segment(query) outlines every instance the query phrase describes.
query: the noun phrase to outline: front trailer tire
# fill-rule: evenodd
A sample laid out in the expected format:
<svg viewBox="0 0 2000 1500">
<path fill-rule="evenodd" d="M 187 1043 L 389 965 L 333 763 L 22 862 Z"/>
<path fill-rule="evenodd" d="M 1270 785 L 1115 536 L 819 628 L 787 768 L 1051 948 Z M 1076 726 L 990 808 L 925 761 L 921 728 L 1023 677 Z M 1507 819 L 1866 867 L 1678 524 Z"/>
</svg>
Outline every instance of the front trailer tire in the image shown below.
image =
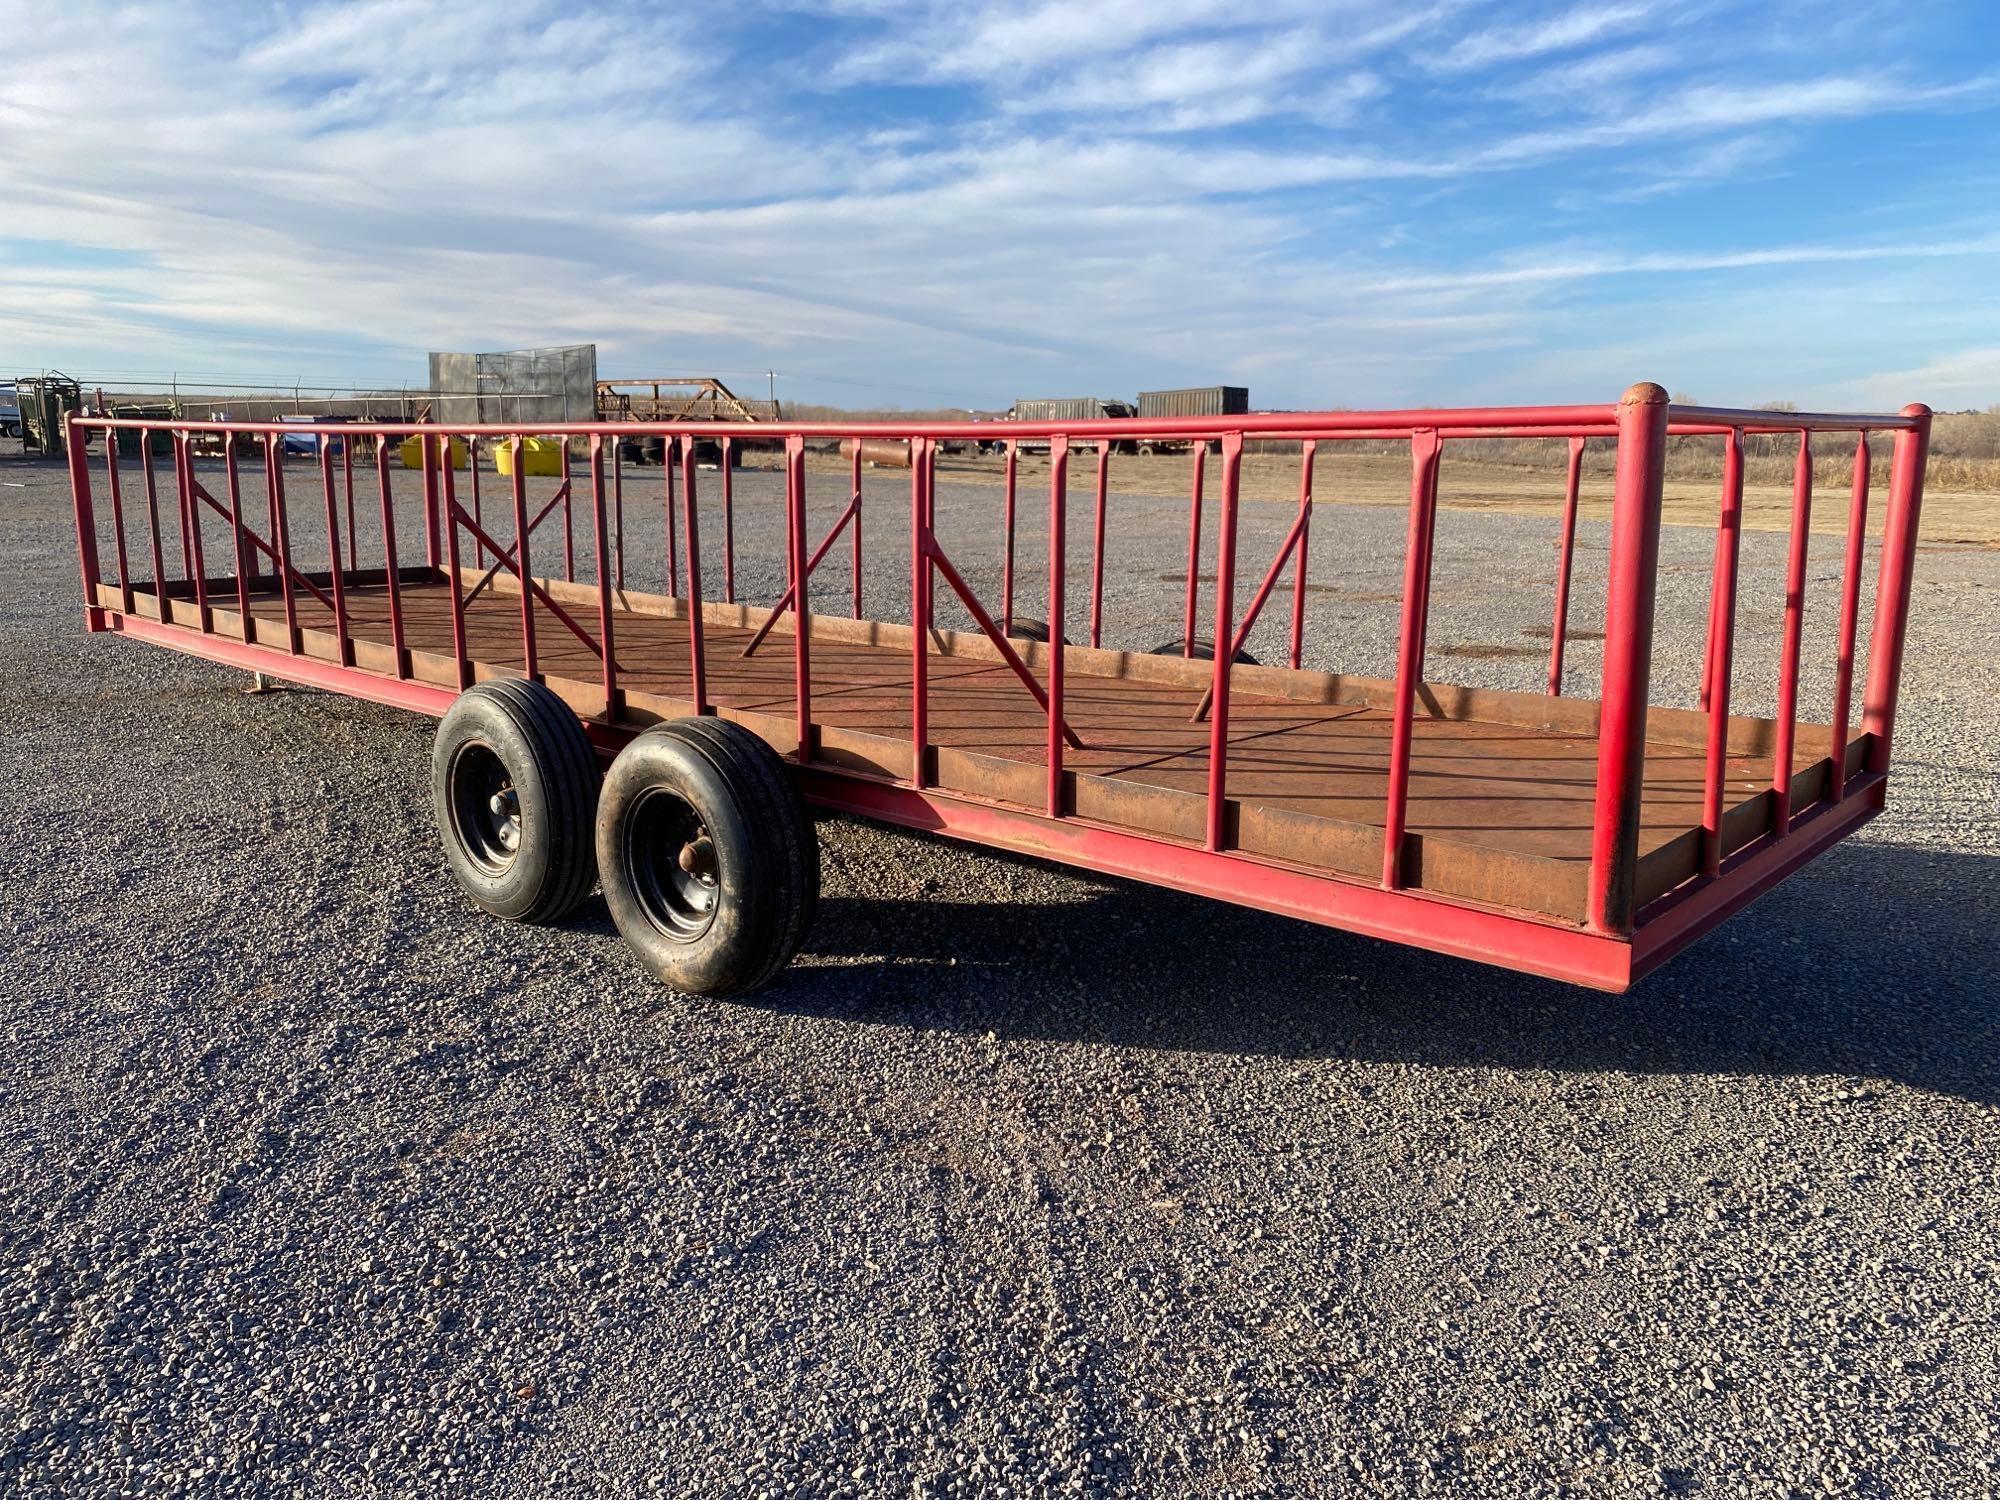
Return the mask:
<svg viewBox="0 0 2000 1500">
<path fill-rule="evenodd" d="M 592 826 L 599 782 L 597 757 L 576 714 L 544 684 L 523 679 L 501 679 L 480 684 L 461 694 L 443 718 L 435 737 L 432 766 L 433 804 L 449 868 L 469 898 L 488 913 L 508 920 L 541 924 L 556 922 L 571 913 L 591 891 L 596 872 Z"/>
<path fill-rule="evenodd" d="M 610 913 L 626 942 L 654 974 L 676 990 L 717 997 L 741 994 L 767 983 L 792 961 L 813 921 L 819 897 L 820 870 L 817 837 L 791 774 L 766 742 L 742 726 L 713 717 L 693 717 L 656 725 L 630 742 L 606 774 L 597 820 L 596 843 L 600 881 Z"/>
</svg>

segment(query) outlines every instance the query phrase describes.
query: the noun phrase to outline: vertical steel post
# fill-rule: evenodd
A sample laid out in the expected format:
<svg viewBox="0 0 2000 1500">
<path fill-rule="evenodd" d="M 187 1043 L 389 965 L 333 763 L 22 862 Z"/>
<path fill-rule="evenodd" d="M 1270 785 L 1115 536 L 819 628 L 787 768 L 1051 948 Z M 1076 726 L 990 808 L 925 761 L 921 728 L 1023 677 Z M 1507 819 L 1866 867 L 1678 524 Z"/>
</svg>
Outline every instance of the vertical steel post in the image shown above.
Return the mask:
<svg viewBox="0 0 2000 1500">
<path fill-rule="evenodd" d="M 683 459 L 685 469 L 682 494 L 685 517 L 685 539 L 688 579 L 688 607 L 690 650 L 690 680 L 694 714 L 703 715 L 711 711 L 706 695 L 705 676 L 705 637 L 700 573 L 698 515 L 696 487 L 696 464 L 693 447 L 690 443 L 684 448 Z"/>
<path fill-rule="evenodd" d="M 1801 429 L 1795 466 L 1794 493 L 1787 571 L 1772 777 L 1774 833 L 1781 836 L 1789 832 L 1799 678 L 1813 476 L 1810 431 Z"/>
<path fill-rule="evenodd" d="M 241 513 L 241 493 L 233 440 L 225 443 L 225 471 L 234 554 L 236 590 L 241 638 L 246 642 L 251 641 L 248 564 Z"/>
<path fill-rule="evenodd" d="M 676 503 L 676 470 L 680 454 L 681 441 L 674 433 L 663 437 L 663 480 L 666 495 L 665 518 L 667 589 L 669 597 L 679 597 L 679 576 L 677 523 L 675 515 Z"/>
<path fill-rule="evenodd" d="M 563 544 L 565 578 L 567 582 L 574 583 L 576 578 L 575 563 L 573 513 L 573 486 L 565 482 L 562 492 L 564 537 Z M 526 578 L 527 570 L 523 567 L 524 595 L 526 592 Z"/>
<path fill-rule="evenodd" d="M 199 504 L 194 494 L 190 449 L 192 436 L 182 429 L 174 434 L 174 448 L 176 499 L 180 522 L 180 535 L 184 577 L 196 582 L 196 568 L 194 559 L 195 531 L 195 509 Z"/>
<path fill-rule="evenodd" d="M 1017 440 L 1008 440 L 1006 444 L 1004 481 L 1003 528 L 1002 633 L 1011 636 L 1013 632 L 1016 522 Z"/>
<path fill-rule="evenodd" d="M 601 680 L 605 698 L 604 718 L 614 723 L 620 716 L 620 696 L 617 684 L 614 643 L 613 574 L 616 563 L 613 543 L 608 532 L 602 434 L 591 434 L 589 441 L 589 453 L 591 485 L 591 511 L 598 604 Z M 616 464 L 616 443 L 614 439 L 613 459 Z"/>
<path fill-rule="evenodd" d="M 1844 794 L 1858 619 L 1859 594 L 1866 541 L 1866 528 L 1872 456 L 1866 428 L 1857 437 L 1838 631 L 1836 679 L 1829 745 L 1830 761 L 1826 800 L 1837 803 Z"/>
<path fill-rule="evenodd" d="M 1211 853 L 1225 848 L 1227 739 L 1230 700 L 1230 675 L 1234 659 L 1232 647 L 1235 636 L 1233 587 L 1235 573 L 1240 469 L 1243 438 L 1239 432 L 1223 436 L 1221 516 L 1218 543 L 1214 661 L 1212 677 L 1206 844 Z"/>
<path fill-rule="evenodd" d="M 356 522 L 354 491 L 354 443 L 352 435 L 342 437 L 342 447 L 344 478 L 344 494 L 347 528 L 348 568 L 350 572 L 358 571 L 358 533 Z M 378 444 L 383 440 L 378 437 Z"/>
<path fill-rule="evenodd" d="M 857 441 L 852 459 L 851 486 L 852 533 L 851 537 L 852 559 L 853 619 L 861 619 L 863 615 L 863 556 L 862 523 L 863 482 L 860 445 Z"/>
<path fill-rule="evenodd" d="M 1665 390 L 1650 382 L 1634 385 L 1624 395 L 1618 411 L 1618 448 L 1609 554 L 1604 658 L 1587 924 L 1597 932 L 1623 935 L 1631 931 L 1635 912 L 1638 845 L 1642 799 L 1668 406 Z"/>
<path fill-rule="evenodd" d="M 480 472 L 480 438 L 475 434 L 468 434 L 466 440 L 471 501 L 471 515 L 476 527 L 484 530 L 483 502 Z M 483 538 L 474 533 L 475 566 L 484 566 L 486 548 Z"/>
<path fill-rule="evenodd" d="M 303 650 L 297 616 L 294 583 L 294 571 L 289 544 L 288 500 L 283 475 L 283 438 L 277 431 L 266 431 L 266 460 L 270 475 L 269 495 L 273 530 L 272 545 L 277 557 L 276 570 L 279 582 L 289 653 L 297 655 Z"/>
<path fill-rule="evenodd" d="M 1051 439 L 1049 568 L 1048 603 L 1049 652 L 1046 751 L 1047 756 L 1046 811 L 1051 818 L 1061 817 L 1065 811 L 1063 795 L 1064 702 L 1066 519 L 1068 437 L 1058 436 Z"/>
<path fill-rule="evenodd" d="M 445 580 L 450 594 L 453 652 L 457 684 L 461 692 L 472 685 L 473 673 L 467 638 L 462 582 L 460 572 L 459 533 L 454 474 L 450 463 L 449 436 L 439 439 L 443 461 L 440 488 L 440 507 L 445 549 Z"/>
<path fill-rule="evenodd" d="M 514 513 L 516 534 L 515 559 L 520 581 L 521 615 L 525 676 L 531 679 L 539 677 L 533 613 L 532 570 L 530 559 L 530 535 L 525 496 L 524 445 L 520 433 L 508 436 L 511 459 L 511 495 Z M 563 484 L 566 491 L 571 482 L 568 446 L 565 442 Z"/>
<path fill-rule="evenodd" d="M 1547 695 L 1560 696 L 1561 692 L 1573 564 L 1575 534 L 1580 494 L 1580 479 L 1586 439 L 1579 437 L 1570 437 L 1564 506 L 1559 547 L 1559 559 L 1552 628 L 1551 654 L 1547 682 Z"/>
<path fill-rule="evenodd" d="M 734 558 L 732 439 L 726 436 L 720 440 L 723 525 L 724 529 L 724 566 L 725 602 L 733 604 L 736 600 Z"/>
<path fill-rule="evenodd" d="M 1908 618 L 1932 414 L 1929 407 L 1917 403 L 1903 408 L 1900 414 L 1914 423 L 1910 429 L 1898 431 L 1893 444 L 1890 486 L 1870 647 L 1863 724 L 1870 736 L 1868 768 L 1871 773 L 1887 773 L 1892 759 L 1892 741 Z M 1878 807 L 1885 799 L 1885 787 L 1873 792 Z"/>
<path fill-rule="evenodd" d="M 276 553 L 277 545 L 280 500 L 278 475 L 283 461 L 282 440 L 272 431 L 267 429 L 262 434 L 264 441 L 264 463 L 267 493 L 268 533 L 272 551 Z M 285 581 L 282 565 L 278 564 L 273 569 L 282 588 Z M 257 554 L 254 550 L 250 556 L 253 569 L 262 568 Z"/>
<path fill-rule="evenodd" d="M 65 443 L 76 523 L 82 590 L 87 631 L 104 629 L 104 617 L 97 595 L 100 578 L 93 495 L 85 444 L 86 439 L 75 416 L 66 417 Z"/>
<path fill-rule="evenodd" d="M 612 443 L 612 501 L 616 539 L 616 588 L 622 592 L 625 588 L 625 538 L 622 472 L 622 449 L 615 439 Z M 669 451 L 664 460 L 670 465 L 672 456 Z M 671 538 L 671 517 L 669 517 L 669 537 Z M 594 440 L 601 444 L 601 438 Z"/>
<path fill-rule="evenodd" d="M 1310 542 L 1310 520 L 1313 502 L 1313 472 L 1316 459 L 1317 442 L 1306 438 L 1301 447 L 1300 513 L 1292 602 L 1289 653 L 1288 660 L 1292 670 L 1301 668 L 1305 613 L 1305 598 L 1307 582 L 1307 558 Z"/>
<path fill-rule="evenodd" d="M 353 654 L 350 640 L 341 557 L 339 518 L 332 473 L 331 451 L 323 439 L 319 445 L 319 459 L 324 501 L 330 572 L 330 578 L 337 652 L 341 666 L 353 665 Z"/>
<path fill-rule="evenodd" d="M 179 500 L 183 517 L 183 549 L 187 570 L 193 584 L 199 627 L 204 634 L 212 632 L 212 620 L 207 593 L 205 549 L 199 499 L 196 495 L 190 434 L 183 432 L 178 435 L 176 456 L 178 468 Z"/>
<path fill-rule="evenodd" d="M 1733 427 L 1725 438 L 1723 478 L 1710 617 L 1710 640 L 1705 665 L 1710 675 L 1705 710 L 1708 714 L 1703 810 L 1702 873 L 1712 878 L 1720 874 L 1723 855 L 1723 824 L 1728 755 L 1728 740 L 1743 484 L 1742 432 Z"/>
<path fill-rule="evenodd" d="M 128 614 L 133 612 L 133 590 L 131 585 L 124 519 L 118 453 L 120 433 L 115 430 L 106 430 L 106 461 L 107 481 L 113 525 L 114 548 L 122 610 Z M 139 429 L 142 447 L 146 438 L 145 430 Z"/>
<path fill-rule="evenodd" d="M 809 765 L 814 753 L 810 712 L 810 648 L 811 620 L 809 598 L 809 571 L 806 558 L 806 514 L 804 438 L 795 432 L 786 439 L 789 554 L 794 586 L 795 636 L 795 685 L 797 716 L 798 762 Z"/>
<path fill-rule="evenodd" d="M 440 564 L 440 549 L 441 541 L 437 503 L 437 482 L 434 464 L 433 444 L 426 434 L 421 444 L 421 461 L 426 568 L 436 569 Z"/>
<path fill-rule="evenodd" d="M 143 483 L 148 516 L 150 560 L 154 584 L 154 593 L 161 606 L 160 618 L 165 621 L 166 578 L 158 508 L 157 484 L 150 436 L 147 432 L 141 447 Z"/>
<path fill-rule="evenodd" d="M 912 785 L 921 791 L 928 783 L 927 763 L 928 705 L 927 696 L 930 623 L 930 560 L 925 489 L 930 439 L 911 439 L 911 571 L 913 675 L 912 712 Z"/>
<path fill-rule="evenodd" d="M 1089 643 L 1094 650 L 1101 647 L 1107 494 L 1107 469 L 1111 443 L 1109 439 L 1100 439 L 1097 446 L 1097 461 L 1095 477 L 1095 508 L 1092 561 L 1091 608 L 1089 632 Z"/>
<path fill-rule="evenodd" d="M 1427 629 L 1428 579 L 1435 519 L 1440 442 L 1436 429 L 1417 429 L 1411 436 L 1412 471 L 1411 498 L 1406 531 L 1405 562 L 1395 697 L 1392 720 L 1385 806 L 1382 885 L 1392 891 L 1405 885 L 1404 850 L 1416 694 L 1422 683 Z"/>
<path fill-rule="evenodd" d="M 1196 624 L 1200 545 L 1202 521 L 1204 467 L 1207 444 L 1205 439 L 1195 439 L 1192 449 L 1192 471 L 1188 552 L 1184 615 L 1183 658 L 1192 658 Z"/>
<path fill-rule="evenodd" d="M 380 509 L 382 526 L 386 587 L 395 673 L 399 680 L 411 675 L 401 603 L 398 552 L 391 483 L 388 466 L 388 443 L 378 442 L 376 459 Z"/>
</svg>

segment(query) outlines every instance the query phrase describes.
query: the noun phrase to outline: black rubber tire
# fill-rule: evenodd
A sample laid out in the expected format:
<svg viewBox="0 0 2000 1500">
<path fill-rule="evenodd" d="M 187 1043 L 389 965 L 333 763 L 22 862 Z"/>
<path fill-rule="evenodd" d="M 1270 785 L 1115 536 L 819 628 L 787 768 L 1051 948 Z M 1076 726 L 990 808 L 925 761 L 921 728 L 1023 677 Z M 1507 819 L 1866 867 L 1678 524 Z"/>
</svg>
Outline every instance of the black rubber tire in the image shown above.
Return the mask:
<svg viewBox="0 0 2000 1500">
<path fill-rule="evenodd" d="M 1046 644 L 1050 642 L 1050 629 L 1046 622 L 1038 618 L 1017 616 L 1013 621 L 1009 634 L 1010 638 Z M 1062 644 L 1066 645 L 1074 644 L 1065 637 Z"/>
<path fill-rule="evenodd" d="M 600 778 L 596 754 L 574 712 L 545 685 L 524 679 L 502 679 L 474 686 L 457 698 L 437 729 L 432 758 L 433 805 L 448 864 L 459 885 L 478 907 L 503 919 L 537 924 L 556 922 L 571 913 L 591 891 L 596 876 L 593 825 Z"/>
<path fill-rule="evenodd" d="M 1187 655 L 1196 660 L 1213 661 L 1215 657 L 1215 650 L 1212 640 L 1196 636 Z M 1153 648 L 1148 654 L 1167 656 L 1183 656 L 1183 638 L 1174 637 Z M 1233 662 L 1244 665 L 1260 665 L 1256 658 L 1246 650 L 1238 650 Z"/>
<path fill-rule="evenodd" d="M 743 994 L 769 982 L 794 959 L 817 914 L 821 865 L 816 834 L 790 770 L 761 738 L 739 725 L 706 715 L 658 724 L 630 742 L 606 774 L 596 827 L 597 863 L 607 906 L 623 938 L 653 973 L 676 990 L 717 997 Z"/>
</svg>

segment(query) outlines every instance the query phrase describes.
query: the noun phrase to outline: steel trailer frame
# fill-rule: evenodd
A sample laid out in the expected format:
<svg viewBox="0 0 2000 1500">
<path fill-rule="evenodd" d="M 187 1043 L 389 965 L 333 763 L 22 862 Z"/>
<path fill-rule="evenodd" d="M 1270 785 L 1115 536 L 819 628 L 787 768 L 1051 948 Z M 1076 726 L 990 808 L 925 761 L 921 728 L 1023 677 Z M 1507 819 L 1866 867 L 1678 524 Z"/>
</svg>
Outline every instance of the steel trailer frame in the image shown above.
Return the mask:
<svg viewBox="0 0 2000 1500">
<path fill-rule="evenodd" d="M 720 713 L 751 726 L 792 762 L 808 800 L 820 806 L 1613 992 L 1625 989 L 1884 808 L 1932 414 L 1923 405 L 1866 416 L 1671 406 L 1660 387 L 1642 382 L 1615 404 L 1028 423 L 642 423 L 664 440 L 669 596 L 625 593 L 618 442 L 632 422 L 473 426 L 355 422 L 347 434 L 375 443 L 383 564 L 364 570 L 355 546 L 356 447 L 316 455 L 329 567 L 303 568 L 291 549 L 280 423 L 72 418 L 68 450 L 87 630 L 122 634 L 230 665 L 435 716 L 478 679 L 519 674 L 544 679 L 570 702 L 604 755 L 662 716 Z M 1563 440 L 1568 452 L 1546 695 L 1489 694 L 1426 681 L 1424 669 L 1441 457 L 1452 442 L 1487 437 Z M 1587 860 L 1576 905 L 1509 899 L 1430 887 L 1426 853 L 1450 850 L 1409 826 L 1414 736 L 1491 713 L 1594 753 Z M 1137 437 L 1188 443 L 1192 461 L 1184 655 L 1197 632 L 1208 448 L 1220 445 L 1212 640 L 1241 644 L 1289 565 L 1293 572 L 1287 667 L 1133 658 L 1101 650 L 1106 470 L 1114 445 Z M 1300 670 L 1315 454 L 1361 439 L 1406 442 L 1412 466 L 1394 683 L 1359 684 Z M 1387 738 L 1381 822 L 1361 828 L 1370 867 L 1251 839 L 1251 806 L 1230 794 L 1232 707 L 1257 712 L 1285 699 L 1369 704 Z M 1650 697 L 1664 458 L 1669 435 L 1720 438 L 1724 455 L 1699 709 L 1657 709 Z M 1084 746 L 1068 711 L 1073 682 L 1097 692 L 1124 678 L 1199 692 L 1191 718 L 1206 746 L 1202 792 L 1175 792 L 1168 825 L 1127 819 L 1096 777 L 1065 765 Z M 1775 721 L 1730 715 L 1745 435 L 1792 434 L 1799 445 Z M 848 439 L 910 443 L 911 619 L 906 627 L 862 618 L 859 455 L 846 510 L 811 554 L 805 512 L 807 442 Z M 1049 447 L 1047 600 L 1056 637 L 1068 615 L 1068 461 L 1076 448 L 1096 450 L 1088 646 L 1034 645 L 1015 639 L 1017 464 L 1024 440 Z M 1797 717 L 1814 434 L 1855 436 L 1831 726 L 1802 730 Z M 1002 600 L 987 609 L 938 542 L 934 522 L 938 445 L 965 439 L 1006 442 Z M 1563 697 L 1583 446 L 1595 438 L 1616 445 L 1600 699 Z M 730 443 L 783 442 L 786 590 L 775 609 L 736 603 Z M 971 755 L 932 733 L 936 676 L 977 661 L 1027 693 L 1040 761 Z M 1296 518 L 1245 609 L 1234 589 L 1243 445 L 1251 440 L 1297 442 L 1302 464 Z M 814 652 L 851 655 L 907 650 L 907 741 L 853 732 L 814 708 Z M 1699 826 L 1640 857 L 1647 756 L 1663 733 L 1701 753 Z M 586 445 L 592 579 L 577 582 L 569 481 L 531 518 L 520 450 L 529 435 Z M 752 653 L 785 614 L 791 619 L 789 715 L 718 702 L 714 673 Z M 1858 737 L 1850 733 L 1873 435 L 1894 445 Z M 263 532 L 244 512 L 231 441 L 219 500 L 196 473 L 192 444 L 203 434 L 245 434 L 263 442 L 268 493 Z M 422 567 L 399 557 L 387 440 L 424 438 Z M 138 427 L 146 568 L 135 567 L 119 441 L 101 443 L 113 555 L 107 577 L 89 437 Z M 704 596 L 695 443 L 722 444 L 724 601 Z M 853 625 L 813 614 L 811 576 L 843 527 L 853 527 Z M 480 658 L 468 612 L 484 590 L 518 603 L 519 667 Z M 481 513 L 480 443 L 509 445 L 513 542 L 504 544 Z M 667 695 L 635 685 L 649 659 L 620 658 L 620 633 L 686 647 L 685 687 Z M 565 578 L 535 572 L 532 537 L 562 502 Z M 976 633 L 938 630 L 933 593 L 940 576 L 975 620 Z M 416 638 L 412 609 L 447 592 L 450 637 Z M 1749 801 L 1731 800 L 1726 783 L 1768 750 L 1769 784 Z M 234 573 L 211 575 L 206 553 L 216 516 L 225 524 Z M 591 680 L 547 671 L 543 651 L 559 648 L 591 663 Z M 470 448 L 470 510 L 443 445 Z M 160 474 L 149 433 L 171 433 L 171 464 Z M 360 624 L 356 609 L 380 595 L 387 617 Z M 161 528 L 163 491 L 178 525 Z"/>
</svg>

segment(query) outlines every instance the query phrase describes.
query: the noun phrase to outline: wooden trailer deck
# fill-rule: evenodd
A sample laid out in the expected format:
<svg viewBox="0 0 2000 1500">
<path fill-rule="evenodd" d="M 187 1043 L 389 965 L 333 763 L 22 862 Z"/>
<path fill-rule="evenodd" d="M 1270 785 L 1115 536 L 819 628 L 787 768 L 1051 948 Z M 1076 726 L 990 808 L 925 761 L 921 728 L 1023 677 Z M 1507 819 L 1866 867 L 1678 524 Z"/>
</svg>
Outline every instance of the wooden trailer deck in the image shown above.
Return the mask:
<svg viewBox="0 0 2000 1500">
<path fill-rule="evenodd" d="M 1416 722 L 1408 808 L 1407 882 L 1413 887 L 1571 924 L 1584 920 L 1598 759 L 1594 701 L 1425 685 Z M 1228 769 L 1229 847 L 1264 858 L 1374 882 L 1381 871 L 1393 684 L 1262 666 L 1232 671 Z M 1210 726 L 1190 718 L 1209 681 L 1209 664 L 1070 647 L 1065 664 L 1067 719 L 1086 747 L 1065 753 L 1069 810 L 1080 818 L 1200 844 L 1204 833 Z M 930 780 L 943 790 L 1033 809 L 1044 803 L 1046 715 L 983 635 L 935 631 L 929 669 Z M 816 615 L 809 649 L 816 764 L 865 776 L 908 778 L 911 772 L 911 627 Z M 1657 708 L 1648 718 L 1637 896 L 1643 904 L 1697 873 L 1707 716 Z M 784 617 L 752 658 L 741 655 L 767 610 L 734 605 L 704 606 L 706 693 L 719 712 L 745 722 L 786 753 L 797 745 L 792 617 Z M 624 722 L 639 724 L 690 712 L 689 628 L 681 600 L 620 592 L 612 619 Z M 1731 719 L 1724 847 L 1737 850 L 1770 828 L 1773 726 L 1766 720 Z M 456 688 L 450 593 L 442 573 L 406 569 L 399 588 L 410 677 Z M 523 668 L 520 593 L 503 574 L 466 611 L 466 636 L 476 678 L 517 673 Z M 539 671 L 585 716 L 605 716 L 601 666 L 596 654 L 539 604 L 534 611 Z M 267 588 L 251 595 L 251 641 L 334 663 L 342 659 L 330 610 L 305 589 L 294 590 L 299 643 L 287 642 L 283 597 Z M 348 581 L 345 595 L 354 666 L 394 676 L 387 583 L 380 570 Z M 1800 725 L 1791 800 L 1800 811 L 1825 795 L 1829 731 Z M 212 633 L 242 640 L 233 580 L 209 583 Z M 544 587 L 594 634 L 597 589 L 545 580 Z M 166 623 L 200 629 L 184 586 L 170 586 Z M 1848 745 L 1849 774 L 1860 772 L 1867 737 L 1857 732 Z M 128 612 L 161 619 L 155 597 L 138 591 Z M 1022 645 L 1031 668 L 1046 667 L 1047 647 Z M 126 608 L 121 590 L 99 586 L 105 608 Z"/>
</svg>

